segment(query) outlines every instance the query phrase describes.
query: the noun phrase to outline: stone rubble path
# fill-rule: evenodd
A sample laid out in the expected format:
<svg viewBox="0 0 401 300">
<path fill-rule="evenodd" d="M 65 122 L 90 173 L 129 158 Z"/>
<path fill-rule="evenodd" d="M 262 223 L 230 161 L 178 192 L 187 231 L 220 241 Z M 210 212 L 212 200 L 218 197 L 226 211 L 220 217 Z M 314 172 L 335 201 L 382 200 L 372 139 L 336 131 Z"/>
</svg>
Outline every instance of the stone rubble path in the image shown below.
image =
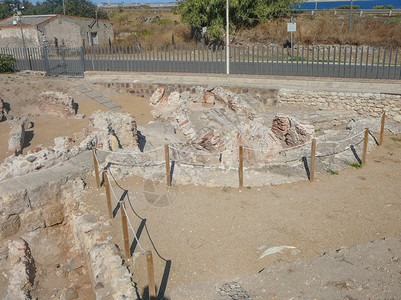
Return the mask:
<svg viewBox="0 0 401 300">
<path fill-rule="evenodd" d="M 105 97 L 97 92 L 90 88 L 85 85 L 78 85 L 73 87 L 75 88 L 75 89 L 83 94 L 88 97 L 95 101 L 112 110 L 117 110 L 123 107 L 115 103 L 111 100 L 109 98 Z"/>
</svg>

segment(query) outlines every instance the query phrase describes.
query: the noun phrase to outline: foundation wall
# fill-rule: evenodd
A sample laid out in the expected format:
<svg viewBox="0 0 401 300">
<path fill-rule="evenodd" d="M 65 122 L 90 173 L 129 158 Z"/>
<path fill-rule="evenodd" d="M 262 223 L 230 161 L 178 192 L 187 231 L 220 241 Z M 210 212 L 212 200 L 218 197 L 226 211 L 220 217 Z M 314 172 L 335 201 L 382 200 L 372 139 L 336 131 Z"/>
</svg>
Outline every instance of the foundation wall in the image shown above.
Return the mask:
<svg viewBox="0 0 401 300">
<path fill-rule="evenodd" d="M 391 121 L 401 122 L 401 94 L 396 93 L 370 92 L 315 91 L 291 89 L 246 88 L 244 87 L 225 87 L 234 93 L 243 94 L 250 94 L 265 104 L 270 105 L 300 107 L 313 108 L 321 110 L 341 110 L 354 111 L 362 116 L 378 118 L 384 111 Z M 173 84 L 126 83 L 118 82 L 110 82 L 108 83 L 99 83 L 100 85 L 118 90 L 120 92 L 124 92 L 141 97 L 149 98 L 159 86 L 164 86 L 167 95 L 174 91 L 182 92 L 187 91 L 195 92 L 195 85 Z M 198 85 L 206 88 L 206 85 Z"/>
<path fill-rule="evenodd" d="M 74 188 L 74 180 L 79 180 L 93 170 L 93 160 L 91 151 L 87 151 L 62 164 L 33 173 L 0 182 L 0 264 L 7 255 L 2 255 L 4 246 L 10 238 L 16 238 L 24 233 L 33 231 L 39 228 L 51 226 L 63 222 L 63 219 L 68 217 L 68 221 L 74 236 L 76 244 L 80 246 L 90 272 L 95 294 L 97 299 L 108 299 L 111 294 L 114 299 L 137 299 L 133 286 L 132 277 L 128 269 L 124 266 L 118 250 L 115 245 L 101 234 L 101 228 L 102 224 L 94 214 L 86 211 L 74 212 L 75 203 L 73 194 Z M 99 161 L 104 161 L 106 155 L 99 153 Z"/>
</svg>

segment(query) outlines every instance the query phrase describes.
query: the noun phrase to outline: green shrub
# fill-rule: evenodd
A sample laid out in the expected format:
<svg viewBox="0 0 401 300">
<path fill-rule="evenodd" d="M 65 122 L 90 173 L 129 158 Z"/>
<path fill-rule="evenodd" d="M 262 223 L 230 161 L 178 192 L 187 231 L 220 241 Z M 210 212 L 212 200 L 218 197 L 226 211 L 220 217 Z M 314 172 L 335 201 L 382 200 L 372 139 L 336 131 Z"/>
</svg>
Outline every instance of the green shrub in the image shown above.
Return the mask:
<svg viewBox="0 0 401 300">
<path fill-rule="evenodd" d="M 0 73 L 10 73 L 15 72 L 15 64 L 16 60 L 15 59 L 12 55 L 4 54 L 0 54 Z"/>
<path fill-rule="evenodd" d="M 342 5 L 338 7 L 336 8 L 338 9 L 350 9 L 350 5 Z M 353 5 L 353 9 L 360 9 L 360 6 L 358 5 Z"/>
<path fill-rule="evenodd" d="M 386 19 L 385 24 L 387 25 L 393 23 L 397 23 L 401 22 L 401 17 L 392 17 L 394 18 L 390 18 Z"/>
<path fill-rule="evenodd" d="M 377 5 L 372 8 L 374 9 L 389 9 L 393 10 L 394 9 L 393 5 Z"/>
</svg>

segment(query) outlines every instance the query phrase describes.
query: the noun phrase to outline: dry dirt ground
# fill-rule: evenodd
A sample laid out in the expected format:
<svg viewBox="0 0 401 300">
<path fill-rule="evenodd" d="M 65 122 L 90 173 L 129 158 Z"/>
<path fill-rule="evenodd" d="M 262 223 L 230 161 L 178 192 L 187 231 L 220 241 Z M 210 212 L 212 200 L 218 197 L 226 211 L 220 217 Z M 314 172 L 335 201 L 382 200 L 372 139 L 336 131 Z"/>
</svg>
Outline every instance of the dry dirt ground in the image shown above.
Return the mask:
<svg viewBox="0 0 401 300">
<path fill-rule="evenodd" d="M 183 284 L 220 280 L 238 275 L 255 274 L 280 262 L 291 262 L 297 259 L 319 256 L 339 248 L 381 239 L 400 236 L 401 194 L 400 190 L 401 138 L 386 133 L 384 144 L 368 154 L 368 163 L 362 169 L 348 168 L 340 171 L 338 175 L 318 174 L 316 183 L 304 182 L 238 190 L 233 188 L 208 188 L 194 185 L 174 186 L 168 190 L 163 184 L 157 184 L 135 177 L 118 180 L 119 185 L 127 190 L 133 209 L 142 219 L 135 215 L 127 203 L 130 219 L 144 249 L 153 251 L 156 285 L 161 288 L 159 294 L 169 298 L 182 292 L 189 292 Z M 79 113 L 89 114 L 96 109 L 106 109 L 70 88 L 83 81 L 75 79 L 60 79 L 11 75 L 0 77 L 0 94 L 11 106 L 11 113 L 17 114 L 32 113 L 34 125 L 31 145 L 51 145 L 53 137 L 78 134 L 87 123 L 87 117 L 82 120 L 64 120 L 36 114 L 35 101 L 40 91 L 55 90 L 69 92 L 79 105 Z M 120 110 L 133 113 L 140 125 L 151 120 L 147 99 L 118 95 L 112 91 L 103 89 L 99 91 L 124 107 Z M 139 295 L 146 294 L 147 278 L 145 258 L 140 252 L 140 247 L 134 244 L 134 257 L 126 262 L 133 273 Z M 93 209 L 106 216 L 107 212 L 104 188 L 97 190 L 92 177 L 86 179 L 88 186 L 83 199 Z M 110 223 L 109 231 L 105 232 L 105 236 L 111 236 L 123 251 L 120 211 Z M 281 252 L 261 257 L 265 250 L 277 246 L 292 246 Z M 3 121 L 0 125 L 0 139 L 7 141 L 8 127 Z M 168 196 L 167 205 L 161 206 L 155 205 L 155 199 L 163 198 L 163 194 Z M 124 192 L 113 183 L 117 196 Z M 3 141 L 0 146 L 0 153 L 7 152 Z M 380 293 L 372 296 L 377 299 L 385 298 Z M 398 273 L 397 281 L 400 290 L 400 274 Z M 400 272 L 400 263 L 393 265 Z M 159 258 L 154 248 L 164 259 Z M 362 299 L 367 299 L 368 291 Z M 338 298 L 346 298 L 340 294 Z M 310 298 L 306 295 L 302 299 Z"/>
</svg>

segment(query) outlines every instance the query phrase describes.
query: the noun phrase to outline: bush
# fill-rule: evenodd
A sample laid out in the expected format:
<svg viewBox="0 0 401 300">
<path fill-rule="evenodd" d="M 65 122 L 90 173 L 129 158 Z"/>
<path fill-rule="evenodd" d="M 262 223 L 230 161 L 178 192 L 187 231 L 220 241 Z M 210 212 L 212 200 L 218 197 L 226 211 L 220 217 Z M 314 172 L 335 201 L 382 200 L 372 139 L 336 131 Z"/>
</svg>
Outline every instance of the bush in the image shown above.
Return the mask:
<svg viewBox="0 0 401 300">
<path fill-rule="evenodd" d="M 337 9 L 350 9 L 350 5 L 340 5 L 342 6 L 338 6 Z M 358 5 L 353 5 L 353 7 L 352 5 L 353 9 L 360 9 L 360 6 Z"/>
<path fill-rule="evenodd" d="M 388 9 L 392 10 L 394 9 L 393 5 L 377 5 L 372 8 L 374 9 Z"/>
<path fill-rule="evenodd" d="M 15 58 L 11 55 L 4 54 L 0 54 L 0 73 L 10 73 L 15 71 L 15 67 L 14 66 L 16 61 Z"/>
</svg>

